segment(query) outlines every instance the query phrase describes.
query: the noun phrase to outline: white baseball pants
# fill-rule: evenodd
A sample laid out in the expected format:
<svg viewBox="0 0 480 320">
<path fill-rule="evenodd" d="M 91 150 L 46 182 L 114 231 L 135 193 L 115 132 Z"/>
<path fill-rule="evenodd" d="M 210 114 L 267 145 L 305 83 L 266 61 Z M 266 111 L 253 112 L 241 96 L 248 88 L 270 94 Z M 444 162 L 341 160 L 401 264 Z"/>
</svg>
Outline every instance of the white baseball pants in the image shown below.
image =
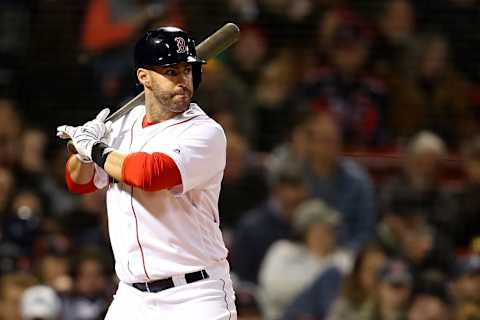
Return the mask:
<svg viewBox="0 0 480 320">
<path fill-rule="evenodd" d="M 155 293 L 144 292 L 137 289 L 128 284 L 121 282 L 114 297 L 113 301 L 108 310 L 105 320 L 121 320 L 125 319 L 134 320 L 188 320 L 192 319 L 199 320 L 237 320 L 237 315 L 233 288 L 228 269 L 228 264 L 224 264 L 211 268 L 205 268 L 210 278 L 187 284 L 181 284 L 172 288 Z"/>
</svg>

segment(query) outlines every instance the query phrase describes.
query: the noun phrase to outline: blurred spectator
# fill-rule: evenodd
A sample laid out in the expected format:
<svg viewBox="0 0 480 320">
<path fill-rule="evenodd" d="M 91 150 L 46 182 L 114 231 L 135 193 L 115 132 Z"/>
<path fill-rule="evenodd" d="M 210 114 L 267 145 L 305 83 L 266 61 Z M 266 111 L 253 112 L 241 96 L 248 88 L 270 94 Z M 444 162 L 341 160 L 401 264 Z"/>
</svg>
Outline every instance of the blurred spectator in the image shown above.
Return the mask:
<svg viewBox="0 0 480 320">
<path fill-rule="evenodd" d="M 257 0 L 261 11 L 258 19 L 264 27 L 269 40 L 269 46 L 279 48 L 289 46 L 302 45 L 311 39 L 313 35 L 314 25 L 319 12 L 318 1 L 310 0 L 288 1 L 280 0 Z"/>
<path fill-rule="evenodd" d="M 5 320 L 22 320 L 21 309 L 21 300 L 24 290 L 36 284 L 37 282 L 35 278 L 30 275 L 22 273 L 11 273 L 0 277 L 0 319 Z"/>
<path fill-rule="evenodd" d="M 384 320 L 401 320 L 405 318 L 407 306 L 413 286 L 413 278 L 408 269 L 407 264 L 400 260 L 389 260 L 385 265 L 380 272 L 380 278 L 378 290 L 375 299 L 375 303 L 373 319 Z"/>
<path fill-rule="evenodd" d="M 98 190 L 98 191 L 82 195 L 80 198 L 81 204 L 78 209 L 73 211 L 63 219 L 63 224 L 65 228 L 65 232 L 68 234 L 72 241 L 73 246 L 92 247 L 102 248 L 108 246 L 107 241 L 108 237 L 105 195 L 104 190 Z"/>
<path fill-rule="evenodd" d="M 328 46 L 325 50 L 326 61 L 313 71 L 308 73 L 300 91 L 302 104 L 309 109 L 330 112 L 339 122 L 344 143 L 349 147 L 358 148 L 381 146 L 388 142 L 389 133 L 385 121 L 388 96 L 384 83 L 369 72 L 367 63 L 370 52 L 371 40 L 370 33 L 365 25 L 357 17 L 344 13 L 341 21 L 336 21 L 334 16 L 330 31 L 331 35 L 325 35 Z"/>
<path fill-rule="evenodd" d="M 451 316 L 450 302 L 451 302 L 447 287 L 446 281 L 447 279 L 436 273 L 432 273 L 424 273 L 422 276 L 417 282 L 415 286 L 412 300 L 407 315 L 407 320 L 449 320 Z"/>
<path fill-rule="evenodd" d="M 22 155 L 20 159 L 20 165 L 23 170 L 28 173 L 33 174 L 45 174 L 45 159 L 47 143 L 47 137 L 46 133 L 41 130 L 33 128 L 25 129 L 21 137 L 20 148 L 19 153 Z"/>
<path fill-rule="evenodd" d="M 337 267 L 329 267 L 322 272 L 313 282 L 313 283 L 300 293 L 287 308 L 281 319 L 286 320 L 322 319 L 325 319 L 329 311 L 339 294 L 342 281 L 342 273 Z"/>
<path fill-rule="evenodd" d="M 238 320 L 261 320 L 263 319 L 260 306 L 258 300 L 258 290 L 257 286 L 251 283 L 245 282 L 238 279 L 233 275 L 232 279 L 236 298 L 235 303 L 237 308 L 238 316 Z"/>
<path fill-rule="evenodd" d="M 453 253 L 453 243 L 450 237 L 454 222 L 455 224 L 456 205 L 451 195 L 441 189 L 440 176 L 441 165 L 446 153 L 446 149 L 441 139 L 437 136 L 428 132 L 422 132 L 413 138 L 407 148 L 403 171 L 400 176 L 394 178 L 382 188 L 381 203 L 383 217 L 381 222 L 378 226 L 378 236 L 390 254 L 402 256 L 411 263 L 414 270 L 418 272 L 432 268 L 448 273 L 452 272 L 454 258 Z"/>
<path fill-rule="evenodd" d="M 376 2 L 374 10 L 377 12 L 378 36 L 373 45 L 371 60 L 373 64 L 373 69 L 381 75 L 386 75 L 390 73 L 396 73 L 400 72 L 399 65 L 404 61 L 406 52 L 414 38 L 415 24 L 415 13 L 414 8 L 409 0 L 388 0 L 381 3 Z"/>
<path fill-rule="evenodd" d="M 413 301 L 408 313 L 408 320 L 450 320 L 448 305 L 442 300 L 438 297 L 434 295 L 426 294 L 418 294 L 414 296 Z"/>
<path fill-rule="evenodd" d="M 48 210 L 51 216 L 60 217 L 67 215 L 79 207 L 79 198 L 68 192 L 65 183 L 65 165 L 68 155 L 65 151 L 66 146 L 62 144 L 59 144 L 50 151 L 46 161 L 50 164 L 46 169 L 47 169 L 41 181 L 40 189 L 48 200 Z"/>
<path fill-rule="evenodd" d="M 0 243 L 0 276 L 11 273 L 21 271 L 25 271 L 30 269 L 30 261 L 29 257 L 25 256 L 20 247 L 15 243 L 2 240 Z"/>
<path fill-rule="evenodd" d="M 0 167 L 0 221 L 2 220 L 7 208 L 9 207 L 15 188 L 15 177 L 9 169 L 3 167 Z"/>
<path fill-rule="evenodd" d="M 294 111 L 293 98 L 292 94 L 297 84 L 301 70 L 297 61 L 296 53 L 291 51 L 286 50 L 278 53 L 261 69 L 258 81 L 255 88 L 256 108 L 256 112 L 255 117 L 257 122 L 255 126 L 257 130 L 253 137 L 257 151 L 268 152 L 275 146 L 282 142 L 286 137 L 289 120 Z"/>
<path fill-rule="evenodd" d="M 24 60 L 20 67 L 21 77 L 19 87 L 19 105 L 24 111 L 24 117 L 33 124 L 51 130 L 61 123 L 71 123 L 85 118 L 85 113 L 91 111 L 90 117 L 97 108 L 94 95 L 93 84 L 90 71 L 83 65 L 79 63 L 80 25 L 84 15 L 84 8 L 87 1 L 21 1 L 28 2 L 30 9 L 29 30 L 29 37 L 25 39 L 17 39 L 18 42 L 26 42 L 28 46 Z"/>
<path fill-rule="evenodd" d="M 451 234 L 452 227 L 455 222 L 456 206 L 452 196 L 443 190 L 440 182 L 442 162 L 446 154 L 446 148 L 443 142 L 438 136 L 426 131 L 421 132 L 412 139 L 407 147 L 403 169 L 402 173 L 383 186 L 381 195 L 382 221 L 379 225 L 378 232 L 380 238 L 390 254 L 402 256 L 410 262 L 416 271 L 434 268 L 447 273 L 452 272 L 452 264 L 454 259 L 452 241 L 446 236 Z"/>
<path fill-rule="evenodd" d="M 156 1 L 152 3 L 144 1 L 129 0 L 123 1 L 101 0 L 90 0 L 87 4 L 81 31 L 81 47 L 87 55 L 97 81 L 102 104 L 111 106 L 116 105 L 128 95 L 133 93 L 135 80 L 133 67 L 131 61 L 131 45 L 135 37 L 146 28 L 153 28 L 152 24 L 179 25 L 179 20 L 170 21 L 166 20 L 166 15 L 170 17 L 173 1 Z"/>
<path fill-rule="evenodd" d="M 166 1 L 160 1 L 156 4 L 149 4 L 142 1 L 129 1 L 89 0 L 83 25 L 82 41 L 82 45 L 84 49 L 94 53 L 102 53 L 114 48 L 118 48 L 127 44 L 137 34 L 135 33 L 143 28 L 149 23 L 161 17 L 165 12 Z"/>
<path fill-rule="evenodd" d="M 459 308 L 455 311 L 455 315 L 453 319 L 456 320 L 475 320 L 480 319 L 480 306 L 473 304 L 464 304 Z"/>
<path fill-rule="evenodd" d="M 107 297 L 108 291 L 108 281 L 106 265 L 100 252 L 91 252 L 79 253 L 78 257 L 73 264 L 73 289 L 72 293 L 65 297 L 63 301 L 63 308 L 64 320 L 79 320 L 100 319 L 106 314 L 106 310 L 109 302 Z"/>
<path fill-rule="evenodd" d="M 426 222 L 444 234 L 451 234 L 455 214 L 457 209 L 452 195 L 444 190 L 441 183 L 442 171 L 442 163 L 445 159 L 447 150 L 443 141 L 436 135 L 427 131 L 422 131 L 411 139 L 405 152 L 403 168 L 402 172 L 384 185 L 381 197 L 381 209 L 388 225 L 392 216 L 401 218 L 415 215 L 424 218 Z"/>
<path fill-rule="evenodd" d="M 465 304 L 473 304 L 480 307 L 480 255 L 470 255 L 472 256 L 462 257 L 458 259 L 457 269 L 452 287 L 452 289 L 457 309 L 459 309 Z"/>
<path fill-rule="evenodd" d="M 54 290 L 47 286 L 39 285 L 38 286 L 28 287 L 23 293 L 21 299 L 21 308 L 22 320 L 59 320 L 61 313 L 61 302 Z"/>
<path fill-rule="evenodd" d="M 354 263 L 352 273 L 344 280 L 342 293 L 333 306 L 327 318 L 329 320 L 349 320 L 368 319 L 373 311 L 373 300 L 378 288 L 380 270 L 385 265 L 386 257 L 382 248 L 376 244 L 368 244 L 359 251 Z"/>
<path fill-rule="evenodd" d="M 305 163 L 307 156 L 307 146 L 309 142 L 308 130 L 311 113 L 309 112 L 298 112 L 293 116 L 291 128 L 289 130 L 288 139 L 274 149 L 266 160 L 266 164 L 269 171 L 274 171 L 283 166 L 293 163 Z"/>
<path fill-rule="evenodd" d="M 44 256 L 39 260 L 37 260 L 36 273 L 41 282 L 52 288 L 59 293 L 66 293 L 71 291 L 72 287 L 72 280 L 69 274 L 70 270 L 70 265 L 68 257 L 54 254 L 49 254 Z"/>
<path fill-rule="evenodd" d="M 254 87 L 257 82 L 259 74 L 259 70 L 266 61 L 268 50 L 268 42 L 261 26 L 253 24 L 247 24 L 243 25 L 240 25 L 241 33 L 239 40 L 231 49 L 228 63 L 231 66 L 232 70 L 247 86 L 248 90 L 254 90 Z"/>
<path fill-rule="evenodd" d="M 435 270 L 446 275 L 451 275 L 453 271 L 454 261 L 454 251 L 451 243 L 440 234 L 431 228 L 423 222 L 425 220 L 418 220 L 416 226 L 413 220 L 404 227 L 406 227 L 400 237 L 399 251 L 393 252 L 401 256 L 409 262 L 413 273 L 416 275 L 429 270 Z"/>
<path fill-rule="evenodd" d="M 220 122 L 226 131 L 231 130 L 237 130 L 248 137 L 252 135 L 254 122 L 253 115 L 253 100 L 249 92 L 250 89 L 245 82 L 238 78 L 226 64 L 216 59 L 210 59 L 206 65 L 202 68 L 202 86 L 195 93 L 195 99 L 202 106 L 207 106 L 206 112 L 215 118 L 214 119 Z M 231 115 L 233 122 L 230 127 L 223 124 L 215 115 L 227 113 Z"/>
<path fill-rule="evenodd" d="M 393 75 L 389 82 L 392 94 L 392 105 L 390 115 L 390 122 L 396 138 L 409 138 L 415 133 L 422 129 L 431 130 L 440 136 L 450 147 L 456 147 L 460 140 L 473 134 L 474 126 L 471 116 L 471 110 L 468 93 L 468 85 L 450 62 L 449 44 L 441 34 L 423 34 L 414 42 L 407 55 L 407 61 L 401 73 Z"/>
<path fill-rule="evenodd" d="M 347 318 L 337 318 L 340 319 L 356 319 L 361 320 L 365 319 L 374 320 L 401 320 L 405 319 L 405 315 L 409 299 L 413 284 L 413 279 L 406 264 L 400 260 L 387 260 L 379 271 L 378 278 L 378 288 L 372 293 L 370 302 L 363 306 L 359 312 L 352 311 L 343 315 Z"/>
<path fill-rule="evenodd" d="M 37 193 L 31 190 L 19 190 L 12 199 L 12 204 L 10 210 L 4 217 L 2 225 L 4 240 L 12 242 L 19 246 L 23 255 L 28 256 L 32 255 L 34 243 L 40 232 L 42 218 L 44 214 L 44 205 L 41 199 Z"/>
<path fill-rule="evenodd" d="M 339 228 L 339 244 L 352 250 L 356 250 L 373 237 L 376 219 L 374 192 L 372 183 L 366 171 L 356 163 L 350 160 L 342 158 L 340 154 L 342 145 L 339 128 L 331 116 L 326 113 L 316 113 L 311 116 L 308 127 L 308 142 L 306 150 L 306 162 L 305 177 L 313 196 L 320 198 L 340 213 L 342 222 Z"/>
<path fill-rule="evenodd" d="M 290 166 L 282 168 L 272 174 L 270 182 L 271 189 L 268 200 L 260 206 L 246 213 L 239 222 L 234 232 L 231 254 L 232 271 L 243 281 L 246 281 L 257 284 L 258 280 L 258 273 L 265 254 L 272 243 L 280 239 L 288 238 L 291 234 L 292 222 L 295 209 L 307 196 L 307 191 L 302 173 L 296 166 L 290 164 Z"/>
<path fill-rule="evenodd" d="M 480 78 L 480 67 L 476 53 L 480 50 L 480 36 L 477 31 L 480 26 L 480 22 L 478 18 L 480 13 L 480 8 L 477 0 L 444 0 L 432 2 L 424 1 L 414 1 L 417 10 L 419 23 L 427 29 L 439 30 L 447 36 L 452 50 L 452 60 L 456 66 L 470 81 L 479 82 Z"/>
<path fill-rule="evenodd" d="M 72 244 L 72 240 L 70 236 L 66 231 L 64 226 L 60 220 L 52 218 L 45 217 L 42 223 L 42 232 L 37 239 L 36 244 L 36 252 L 39 257 L 46 255 L 67 256 L 72 252 L 73 248 Z"/>
<path fill-rule="evenodd" d="M 258 1 L 256 0 L 229 0 L 229 6 L 234 15 L 237 16 L 240 21 L 250 21 L 258 19 L 259 10 Z"/>
<path fill-rule="evenodd" d="M 296 4 L 292 3 L 288 1 L 268 0 L 259 0 L 260 3 L 264 10 L 268 12 L 279 16 L 283 16 L 289 20 L 294 21 L 302 20 L 309 15 L 314 6 L 314 1 L 308 0 L 303 0 Z"/>
<path fill-rule="evenodd" d="M 328 50 L 333 46 L 336 39 L 338 39 L 337 35 L 340 28 L 350 25 L 350 26 L 357 25 L 360 18 L 363 23 L 364 21 L 358 13 L 362 11 L 357 6 L 361 1 L 350 2 L 341 0 L 324 0 L 318 2 L 325 10 L 322 15 L 317 21 L 315 50 L 318 55 L 317 58 L 322 58 L 318 61 L 322 64 L 327 62 Z M 363 29 L 363 31 L 367 31 L 367 29 Z M 367 24 L 362 26 L 367 27 Z M 361 5 L 363 8 L 364 4 Z M 366 33 L 362 35 L 367 35 Z"/>
<path fill-rule="evenodd" d="M 17 142 L 20 136 L 22 128 L 22 124 L 15 101 L 0 97 L 0 165 L 12 168 L 17 158 L 18 148 L 18 144 Z"/>
<path fill-rule="evenodd" d="M 322 66 L 328 63 L 328 49 L 331 45 L 335 31 L 338 27 L 343 19 L 343 15 L 344 11 L 342 7 L 338 8 L 335 7 L 325 11 L 317 21 L 315 28 L 314 44 L 312 53 L 313 55 L 311 63 L 315 66 Z M 306 74 L 304 78 L 308 79 L 316 77 L 316 71 L 314 66 L 312 70 L 306 69 Z"/>
<path fill-rule="evenodd" d="M 211 114 L 211 117 L 216 121 L 223 127 L 225 132 L 233 131 L 234 132 L 238 131 L 238 125 L 239 127 L 237 120 L 235 116 L 231 110 L 224 109 L 222 110 L 218 110 Z"/>
<path fill-rule="evenodd" d="M 476 239 L 480 239 L 480 231 L 479 227 L 480 223 L 480 143 L 480 135 L 466 142 L 463 150 L 463 167 L 466 177 L 465 185 L 459 195 L 459 203 L 460 205 L 459 212 L 456 216 L 455 230 L 454 234 L 455 238 L 455 245 L 459 248 L 468 249 Z"/>
<path fill-rule="evenodd" d="M 268 193 L 268 189 L 265 170 L 255 163 L 254 155 L 251 150 L 244 136 L 237 132 L 231 131 L 227 131 L 227 159 L 219 201 L 219 210 L 222 215 L 222 228 L 233 229 L 246 211 L 250 210 L 264 202 Z"/>
<path fill-rule="evenodd" d="M 295 298 L 299 294 L 313 283 L 325 271 L 333 267 L 344 273 L 349 271 L 351 263 L 351 258 L 349 254 L 337 246 L 335 230 L 339 223 L 340 216 L 338 212 L 330 208 L 322 200 L 314 199 L 305 201 L 295 211 L 293 221 L 293 240 L 278 240 L 268 249 L 259 272 L 259 281 L 262 306 L 266 319 L 279 319 L 285 309 Z"/>
<path fill-rule="evenodd" d="M 19 138 L 18 155 L 18 159 L 16 165 L 16 170 L 17 184 L 19 188 L 26 188 L 33 189 L 41 195 L 44 202 L 45 212 L 48 214 L 50 202 L 46 194 L 43 192 L 42 187 L 48 179 L 47 171 L 48 167 L 46 158 L 48 145 L 48 139 L 46 133 L 42 130 L 38 128 L 25 128 Z"/>
</svg>

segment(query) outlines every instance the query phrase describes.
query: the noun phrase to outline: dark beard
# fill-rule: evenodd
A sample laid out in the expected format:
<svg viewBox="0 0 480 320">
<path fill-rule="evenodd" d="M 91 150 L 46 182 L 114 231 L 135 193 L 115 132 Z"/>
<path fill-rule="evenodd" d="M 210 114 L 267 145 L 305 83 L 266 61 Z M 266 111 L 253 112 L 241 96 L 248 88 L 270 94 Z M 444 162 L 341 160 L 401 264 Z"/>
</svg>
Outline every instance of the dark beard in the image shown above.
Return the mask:
<svg viewBox="0 0 480 320">
<path fill-rule="evenodd" d="M 189 107 L 190 103 L 190 99 L 186 100 L 174 101 L 174 99 L 175 95 L 163 93 L 156 93 L 154 90 L 153 94 L 158 103 L 169 111 L 177 113 L 180 113 L 184 111 Z"/>
</svg>

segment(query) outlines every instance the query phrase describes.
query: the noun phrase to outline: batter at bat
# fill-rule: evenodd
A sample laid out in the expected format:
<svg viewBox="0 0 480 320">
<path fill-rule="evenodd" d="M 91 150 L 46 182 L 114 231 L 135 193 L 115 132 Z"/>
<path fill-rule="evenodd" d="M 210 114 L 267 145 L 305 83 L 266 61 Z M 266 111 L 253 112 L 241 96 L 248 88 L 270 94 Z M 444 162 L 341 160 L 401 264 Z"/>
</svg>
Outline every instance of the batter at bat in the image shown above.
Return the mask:
<svg viewBox="0 0 480 320">
<path fill-rule="evenodd" d="M 69 191 L 86 194 L 107 187 L 107 204 L 109 233 L 115 260 L 115 268 L 120 284 L 105 319 L 196 319 L 200 320 L 237 319 L 226 249 L 219 226 L 218 200 L 226 159 L 226 139 L 222 127 L 205 113 L 198 104 L 190 102 L 201 81 L 201 67 L 206 61 L 197 56 L 193 39 L 181 29 L 168 26 L 147 32 L 136 44 L 134 56 L 138 81 L 144 86 L 145 104 L 137 106 L 117 121 L 104 123 L 109 113 L 108 109 L 102 110 L 96 118 L 78 127 L 65 125 L 57 127 L 57 136 L 71 140 L 78 153 L 67 160 L 66 178 Z"/>
</svg>

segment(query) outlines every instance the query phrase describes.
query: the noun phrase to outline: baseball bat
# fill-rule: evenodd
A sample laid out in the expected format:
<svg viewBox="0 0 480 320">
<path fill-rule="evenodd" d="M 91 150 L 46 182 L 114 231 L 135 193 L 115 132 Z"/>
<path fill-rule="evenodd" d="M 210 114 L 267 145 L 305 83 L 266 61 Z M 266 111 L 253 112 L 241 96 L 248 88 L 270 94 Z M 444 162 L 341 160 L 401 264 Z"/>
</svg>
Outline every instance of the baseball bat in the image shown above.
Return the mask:
<svg viewBox="0 0 480 320">
<path fill-rule="evenodd" d="M 229 47 L 237 41 L 239 37 L 240 31 L 239 27 L 233 23 L 227 23 L 204 40 L 198 45 L 196 47 L 197 56 L 205 60 L 207 60 L 217 55 Z M 123 105 L 116 111 L 107 117 L 106 121 L 111 121 L 113 122 L 117 120 L 137 106 L 143 104 L 145 95 L 144 91 L 140 92 L 140 93 Z M 67 150 L 71 153 L 77 153 L 72 143 L 70 140 L 67 144 Z"/>
</svg>

